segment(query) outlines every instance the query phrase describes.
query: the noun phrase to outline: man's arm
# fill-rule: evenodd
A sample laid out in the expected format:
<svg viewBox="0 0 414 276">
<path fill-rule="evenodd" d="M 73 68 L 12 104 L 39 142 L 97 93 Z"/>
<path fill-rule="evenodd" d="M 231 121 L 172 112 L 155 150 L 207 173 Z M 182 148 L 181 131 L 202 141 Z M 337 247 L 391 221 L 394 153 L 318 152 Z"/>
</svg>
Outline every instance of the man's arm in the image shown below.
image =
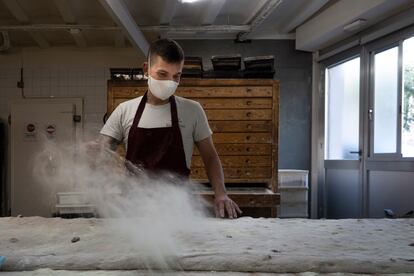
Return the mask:
<svg viewBox="0 0 414 276">
<path fill-rule="evenodd" d="M 120 143 L 121 142 L 112 137 L 107 135 L 101 134 L 98 140 L 99 144 L 104 148 L 107 148 L 113 151 L 115 151 Z"/>
<path fill-rule="evenodd" d="M 230 219 L 231 218 L 237 218 L 238 214 L 237 213 L 241 214 L 241 211 L 235 202 L 230 199 L 227 195 L 224 183 L 224 178 L 222 166 L 219 158 L 213 143 L 211 136 L 195 143 L 198 148 L 206 168 L 207 174 L 215 194 L 215 202 L 214 202 L 216 214 L 217 216 L 224 217 L 225 215 L 225 209 Z"/>
</svg>

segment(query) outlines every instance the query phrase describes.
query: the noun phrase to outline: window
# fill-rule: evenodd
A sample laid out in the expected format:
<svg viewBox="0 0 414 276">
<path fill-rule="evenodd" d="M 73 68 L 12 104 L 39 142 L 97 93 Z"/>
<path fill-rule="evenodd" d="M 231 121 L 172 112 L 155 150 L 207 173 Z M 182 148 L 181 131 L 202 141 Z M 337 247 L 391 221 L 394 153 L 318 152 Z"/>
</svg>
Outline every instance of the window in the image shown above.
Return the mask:
<svg viewBox="0 0 414 276">
<path fill-rule="evenodd" d="M 403 92 L 402 99 L 402 126 L 401 149 L 403 157 L 414 157 L 414 36 L 413 38 L 408 39 L 403 42 L 403 83 L 402 88 Z"/>
<path fill-rule="evenodd" d="M 337 65 L 327 68 L 325 72 L 326 79 L 325 87 L 326 91 L 325 95 L 325 160 L 356 160 L 360 157 L 358 156 L 359 146 L 359 114 L 360 82 L 360 58 L 358 57 Z"/>
<path fill-rule="evenodd" d="M 374 71 L 375 75 L 374 80 L 374 89 L 375 93 L 374 100 L 374 153 L 397 153 L 397 134 L 398 112 L 397 106 L 398 104 L 398 46 L 379 53 L 375 54 L 375 64 Z"/>
<path fill-rule="evenodd" d="M 372 52 L 374 64 L 372 68 L 374 73 L 372 82 L 373 88 L 373 120 L 373 151 L 374 155 L 381 155 L 387 158 L 403 158 L 414 157 L 414 37 L 396 42 L 394 47 L 378 52 Z"/>
</svg>

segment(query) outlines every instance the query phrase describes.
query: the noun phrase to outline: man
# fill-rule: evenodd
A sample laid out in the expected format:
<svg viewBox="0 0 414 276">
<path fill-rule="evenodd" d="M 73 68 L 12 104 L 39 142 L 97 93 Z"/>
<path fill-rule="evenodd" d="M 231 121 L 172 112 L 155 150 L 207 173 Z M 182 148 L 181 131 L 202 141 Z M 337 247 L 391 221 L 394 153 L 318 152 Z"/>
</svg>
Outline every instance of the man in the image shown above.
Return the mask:
<svg viewBox="0 0 414 276">
<path fill-rule="evenodd" d="M 223 172 L 221 164 L 212 140 L 210 128 L 205 114 L 200 104 L 194 101 L 173 95 L 180 81 L 184 60 L 184 54 L 182 49 L 175 41 L 167 39 L 161 39 L 154 42 L 150 47 L 148 61 L 143 64 L 144 71 L 148 77 L 148 90 L 145 95 L 122 103 L 115 109 L 100 132 L 104 143 L 112 148 L 123 141 L 127 147 L 126 159 L 132 163 L 150 171 L 169 171 L 184 177 L 189 177 L 193 145 L 196 144 L 205 165 L 208 177 L 215 193 L 214 205 L 217 216 L 225 217 L 225 212 L 231 218 L 236 218 L 241 212 L 237 204 L 228 197 L 225 189 Z"/>
</svg>

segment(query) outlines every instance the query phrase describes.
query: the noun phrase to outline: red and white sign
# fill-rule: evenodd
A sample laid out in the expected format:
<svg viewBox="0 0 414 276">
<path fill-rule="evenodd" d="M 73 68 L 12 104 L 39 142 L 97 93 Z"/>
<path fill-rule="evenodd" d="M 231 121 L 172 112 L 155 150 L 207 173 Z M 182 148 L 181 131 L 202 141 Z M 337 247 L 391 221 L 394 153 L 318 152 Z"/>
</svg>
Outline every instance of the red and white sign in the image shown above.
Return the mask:
<svg viewBox="0 0 414 276">
<path fill-rule="evenodd" d="M 48 125 L 46 128 L 46 132 L 50 134 L 53 134 L 56 130 L 55 126 L 51 125 Z"/>
</svg>

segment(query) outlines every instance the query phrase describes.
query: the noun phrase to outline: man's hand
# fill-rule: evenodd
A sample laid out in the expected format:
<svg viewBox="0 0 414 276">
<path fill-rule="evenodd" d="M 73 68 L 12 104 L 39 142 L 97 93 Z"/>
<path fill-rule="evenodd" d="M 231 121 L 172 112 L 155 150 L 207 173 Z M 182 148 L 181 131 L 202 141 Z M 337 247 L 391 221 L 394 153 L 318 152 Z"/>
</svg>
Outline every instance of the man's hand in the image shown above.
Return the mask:
<svg viewBox="0 0 414 276">
<path fill-rule="evenodd" d="M 227 213 L 229 218 L 234 219 L 232 218 L 237 218 L 242 212 L 236 203 L 232 200 L 225 194 L 221 195 L 216 195 L 215 198 L 214 205 L 216 217 L 219 217 L 223 218 L 225 217 L 225 213 Z"/>
</svg>

